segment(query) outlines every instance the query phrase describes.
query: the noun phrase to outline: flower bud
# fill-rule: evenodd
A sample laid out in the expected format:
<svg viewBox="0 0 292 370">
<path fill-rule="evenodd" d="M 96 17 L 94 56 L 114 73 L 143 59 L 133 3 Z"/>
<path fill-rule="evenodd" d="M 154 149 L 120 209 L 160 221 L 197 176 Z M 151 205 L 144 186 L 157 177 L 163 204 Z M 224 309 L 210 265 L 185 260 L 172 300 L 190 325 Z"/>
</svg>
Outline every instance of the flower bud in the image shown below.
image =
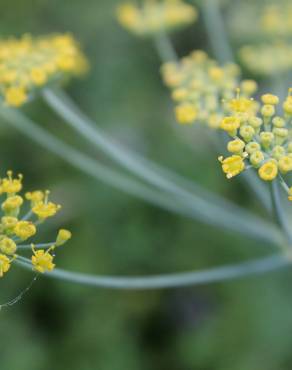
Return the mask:
<svg viewBox="0 0 292 370">
<path fill-rule="evenodd" d="M 276 116 L 276 117 L 273 118 L 272 122 L 275 127 L 280 128 L 284 127 L 285 125 L 285 120 L 281 117 Z"/>
<path fill-rule="evenodd" d="M 273 148 L 272 153 L 272 157 L 278 160 L 284 155 L 285 155 L 285 150 L 282 146 L 278 145 L 277 145 Z"/>
<path fill-rule="evenodd" d="M 249 142 L 246 146 L 245 149 L 248 154 L 252 154 L 254 152 L 258 150 L 260 150 L 260 148 L 261 148 L 259 143 L 252 141 L 253 142 Z"/>
<path fill-rule="evenodd" d="M 70 239 L 71 239 L 72 235 L 70 231 L 65 229 L 60 229 L 57 236 L 56 242 L 56 246 L 60 246 L 64 244 Z"/>
<path fill-rule="evenodd" d="M 282 156 L 279 160 L 278 162 L 278 166 L 281 172 L 285 174 L 286 173 L 292 171 L 292 158 L 288 156 Z"/>
<path fill-rule="evenodd" d="M 262 95 L 261 99 L 264 104 L 267 105 L 277 105 L 279 103 L 279 99 L 276 95 L 268 94 L 264 94 L 266 95 Z"/>
<path fill-rule="evenodd" d="M 286 139 L 288 136 L 288 130 L 285 128 L 279 128 L 275 127 L 273 130 L 273 132 L 275 136 L 275 143 L 279 145 L 283 144 L 283 143 Z"/>
<path fill-rule="evenodd" d="M 252 140 L 255 134 L 255 131 L 253 127 L 249 125 L 245 125 L 240 128 L 240 134 L 245 141 L 248 142 Z"/>
<path fill-rule="evenodd" d="M 261 144 L 262 144 L 265 149 L 266 147 L 266 149 L 270 147 L 274 139 L 274 134 L 271 132 L 261 132 L 260 135 Z"/>
<path fill-rule="evenodd" d="M 272 117 L 275 113 L 275 107 L 273 105 L 269 104 L 265 104 L 265 106 L 264 104 L 261 110 L 261 115 L 262 113 L 263 117 L 268 118 Z"/>
<path fill-rule="evenodd" d="M 235 139 L 235 140 L 230 141 L 227 146 L 228 151 L 235 154 L 241 154 L 245 146 L 245 142 L 239 139 Z"/>
<path fill-rule="evenodd" d="M 262 151 L 256 151 L 251 154 L 249 159 L 251 164 L 255 167 L 258 167 L 264 160 L 265 159 L 264 154 Z"/>
</svg>

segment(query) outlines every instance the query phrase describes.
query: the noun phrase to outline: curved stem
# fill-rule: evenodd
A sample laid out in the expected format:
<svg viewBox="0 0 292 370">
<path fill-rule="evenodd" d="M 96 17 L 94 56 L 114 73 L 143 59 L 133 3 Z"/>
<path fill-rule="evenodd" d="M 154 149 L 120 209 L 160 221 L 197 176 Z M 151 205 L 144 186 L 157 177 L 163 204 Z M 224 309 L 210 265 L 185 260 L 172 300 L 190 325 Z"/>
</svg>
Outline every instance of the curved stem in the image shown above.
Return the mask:
<svg viewBox="0 0 292 370">
<path fill-rule="evenodd" d="M 277 245 L 282 242 L 282 236 L 278 229 L 271 224 L 263 220 L 249 212 L 234 206 L 224 207 L 199 197 L 193 197 L 190 201 L 189 197 L 181 197 L 170 195 L 156 191 L 102 165 L 75 149 L 56 138 L 24 115 L 19 111 L 5 107 L 0 108 L 0 116 L 7 121 L 20 132 L 51 152 L 57 155 L 68 163 L 85 173 L 114 187 L 167 210 L 204 222 L 207 224 L 238 232 L 246 236 L 254 238 L 263 241 L 267 244 Z"/>
<path fill-rule="evenodd" d="M 282 255 L 277 254 L 260 259 L 238 264 L 230 265 L 198 271 L 145 277 L 124 277 L 102 276 L 72 272 L 60 269 L 56 269 L 51 272 L 45 274 L 45 276 L 78 284 L 103 288 L 108 288 L 124 290 L 134 290 L 159 289 L 201 285 L 224 281 L 251 275 L 261 274 L 289 266 L 292 263 Z M 27 269 L 31 269 L 32 267 L 28 259 L 21 257 L 21 259 L 16 261 L 18 264 Z"/>
<path fill-rule="evenodd" d="M 128 150 L 119 146 L 116 142 L 112 141 L 95 123 L 85 116 L 67 96 L 60 90 L 45 89 L 44 94 L 45 99 L 55 112 L 65 119 L 68 124 L 81 134 L 89 141 L 122 166 L 148 182 L 152 185 L 156 186 L 180 199 L 187 207 L 191 207 L 200 213 L 200 218 L 205 220 L 208 224 L 223 225 L 228 228 L 232 227 L 242 232 L 248 222 L 249 234 L 259 233 L 261 223 L 255 222 L 255 216 L 250 213 L 231 203 L 224 200 L 224 205 L 222 199 L 216 204 L 216 197 L 212 194 L 204 196 L 201 191 L 199 196 L 188 191 L 159 173 L 151 162 Z"/>
<path fill-rule="evenodd" d="M 282 229 L 284 232 L 288 242 L 292 247 L 292 236 L 290 228 L 290 226 L 288 223 L 287 215 L 285 213 L 282 205 L 281 204 L 281 199 L 279 189 L 279 183 L 278 179 L 274 179 L 276 180 L 273 180 L 270 186 L 271 186 L 271 196 L 275 219 L 278 224 Z"/>
<path fill-rule="evenodd" d="M 24 135 L 31 139 L 41 146 L 52 152 L 77 169 L 115 188 L 123 191 L 128 194 L 132 195 L 149 203 L 179 214 L 196 219 L 200 217 L 183 205 L 179 205 L 173 197 L 170 197 L 156 191 L 134 180 L 95 161 L 81 152 L 68 145 L 56 138 L 23 115 L 18 111 L 1 106 L 0 112 L 0 116 L 10 123 L 14 127 Z"/>
<path fill-rule="evenodd" d="M 111 138 L 91 120 L 82 113 L 76 105 L 62 90 L 56 89 L 44 89 L 43 95 L 46 101 L 53 110 L 68 124 L 81 135 L 113 160 L 126 169 L 150 184 L 180 196 L 191 197 L 196 197 L 196 195 L 185 189 L 183 184 L 178 184 L 168 179 L 170 170 L 166 170 L 149 160 L 132 151 L 121 146 Z M 203 191 L 208 198 L 212 197 L 213 203 L 219 198 L 222 203 L 222 198 Z M 194 185 L 193 188 L 195 192 L 201 192 L 198 186 Z M 180 181 L 180 179 L 177 175 L 175 180 Z M 173 179 L 176 176 L 170 175 Z"/>
</svg>

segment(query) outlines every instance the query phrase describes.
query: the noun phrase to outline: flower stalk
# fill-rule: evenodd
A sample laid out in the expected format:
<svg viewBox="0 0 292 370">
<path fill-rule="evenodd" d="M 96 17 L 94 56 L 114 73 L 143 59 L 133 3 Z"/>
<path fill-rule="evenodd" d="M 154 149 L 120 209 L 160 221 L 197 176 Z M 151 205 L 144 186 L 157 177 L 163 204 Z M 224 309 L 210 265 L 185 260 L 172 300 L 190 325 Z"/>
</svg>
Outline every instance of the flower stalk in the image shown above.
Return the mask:
<svg viewBox="0 0 292 370">
<path fill-rule="evenodd" d="M 163 289 L 193 286 L 215 283 L 237 279 L 247 276 L 264 274 L 265 273 L 289 267 L 291 262 L 281 254 L 276 254 L 271 256 L 247 262 L 231 265 L 224 266 L 198 271 L 146 277 L 138 277 L 104 276 L 85 274 L 63 270 L 58 268 L 46 274 L 47 277 L 87 286 L 102 288 L 122 290 L 140 290 Z M 16 262 L 23 268 L 29 268 L 28 259 L 22 258 Z"/>
<path fill-rule="evenodd" d="M 11 109 L 2 107 L 0 110 L 0 116 L 11 125 L 24 135 L 64 160 L 79 170 L 118 189 L 165 209 L 205 223 L 211 225 L 221 227 L 227 230 L 236 232 L 263 241 L 268 244 L 277 245 L 282 242 L 282 236 L 278 229 L 271 224 L 265 221 L 251 213 L 229 202 L 225 202 L 225 207 L 221 201 L 216 204 L 214 197 L 208 198 L 207 193 L 205 197 L 192 195 L 191 199 L 186 193 L 177 194 L 174 197 L 174 192 L 171 194 L 159 192 L 134 180 L 99 163 L 56 138 L 31 120 L 18 111 Z"/>
<path fill-rule="evenodd" d="M 276 222 L 283 231 L 285 236 L 287 240 L 288 245 L 292 247 L 292 235 L 290 226 L 288 222 L 287 216 L 281 203 L 280 188 L 279 179 L 276 179 L 271 182 L 270 187 L 272 204 L 273 208 L 274 217 Z"/>
</svg>

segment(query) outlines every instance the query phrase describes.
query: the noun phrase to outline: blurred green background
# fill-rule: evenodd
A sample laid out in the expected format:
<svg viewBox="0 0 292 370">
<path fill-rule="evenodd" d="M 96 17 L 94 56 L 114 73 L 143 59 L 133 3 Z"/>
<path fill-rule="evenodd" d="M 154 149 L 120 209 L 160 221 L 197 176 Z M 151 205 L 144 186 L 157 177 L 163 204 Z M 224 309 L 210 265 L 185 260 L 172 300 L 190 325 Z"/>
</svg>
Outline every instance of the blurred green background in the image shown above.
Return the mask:
<svg viewBox="0 0 292 370">
<path fill-rule="evenodd" d="M 21 302 L 0 312 L 0 330 L 3 334 L 0 347 L 1 368 L 12 370 L 125 370 L 278 370 L 291 369 L 292 361 L 292 296 L 289 271 L 283 271 L 255 278 L 200 287 L 141 292 L 124 292 L 89 288 L 44 278 L 39 279 Z M 90 74 L 82 80 L 75 80 L 67 87 L 68 92 L 97 123 L 118 140 L 210 189 L 259 212 L 258 204 L 237 179 L 227 183 L 216 160 L 217 155 L 204 132 L 199 129 L 186 129 L 175 126 L 170 99 L 159 75 L 160 63 L 151 42 L 137 39 L 120 28 L 113 15 L 118 1 L 102 0 L 72 0 L 68 1 L 46 0 L 1 0 L 1 35 L 20 35 L 27 32 L 37 34 L 71 31 L 82 44 L 91 64 Z M 193 270 L 250 259 L 269 252 L 266 247 L 250 240 L 166 212 L 137 200 L 95 181 L 76 171 L 57 157 L 21 136 L 5 123 L 1 121 L 0 132 L 2 176 L 8 168 L 24 173 L 26 189 L 51 188 L 54 199 L 63 204 L 63 212 L 42 231 L 43 240 L 49 240 L 55 229 L 61 226 L 71 229 L 75 237 L 58 253 L 57 262 L 60 267 L 89 273 L 117 275 L 144 275 Z M 28 114 L 47 129 L 97 158 L 104 159 L 72 132 L 38 99 L 25 108 Z M 209 49 L 203 24 L 200 20 L 196 25 L 175 34 L 172 39 L 179 54 L 183 55 L 195 48 Z M 16 267 L 1 282 L 1 303 L 11 299 L 30 282 L 32 274 Z"/>
</svg>

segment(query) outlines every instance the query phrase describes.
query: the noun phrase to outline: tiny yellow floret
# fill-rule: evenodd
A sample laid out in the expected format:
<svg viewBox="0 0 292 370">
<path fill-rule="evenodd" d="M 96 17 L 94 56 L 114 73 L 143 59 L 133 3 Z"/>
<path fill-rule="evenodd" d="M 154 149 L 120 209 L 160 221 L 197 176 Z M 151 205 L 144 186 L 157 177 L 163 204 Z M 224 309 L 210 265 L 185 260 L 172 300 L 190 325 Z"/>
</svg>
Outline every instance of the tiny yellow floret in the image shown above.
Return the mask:
<svg viewBox="0 0 292 370">
<path fill-rule="evenodd" d="M 15 211 L 17 212 L 23 203 L 23 199 L 21 196 L 17 195 L 13 196 L 11 196 L 6 199 L 2 204 L 2 210 L 7 213 L 13 212 Z"/>
<path fill-rule="evenodd" d="M 11 260 L 6 256 L 2 254 L 0 254 L 0 277 L 4 277 L 3 276 L 10 268 L 11 264 Z"/>
<path fill-rule="evenodd" d="M 265 159 L 264 154 L 264 153 L 259 150 L 258 151 L 254 151 L 250 156 L 250 162 L 254 167 L 258 167 L 264 160 Z"/>
<path fill-rule="evenodd" d="M 7 174 L 7 178 L 3 178 L 0 184 L 0 189 L 1 193 L 5 193 L 10 194 L 16 193 L 22 190 L 22 182 L 23 176 L 20 174 L 19 174 L 17 179 L 13 179 L 12 176 L 13 176 L 13 172 L 12 171 L 8 171 Z"/>
<path fill-rule="evenodd" d="M 220 124 L 220 128 L 227 132 L 232 136 L 235 136 L 238 128 L 240 127 L 240 120 L 236 117 L 231 116 L 231 117 L 224 117 Z"/>
<path fill-rule="evenodd" d="M 16 244 L 11 238 L 5 237 L 0 240 L 0 249 L 2 253 L 9 255 L 14 255 L 17 249 L 17 245 Z"/>
<path fill-rule="evenodd" d="M 8 87 L 4 92 L 5 103 L 10 106 L 16 107 L 20 107 L 22 105 L 27 101 L 28 97 L 26 92 L 24 88 L 22 87 Z"/>
<path fill-rule="evenodd" d="M 7 216 L 3 216 L 1 219 L 1 230 L 2 230 L 6 233 L 13 233 L 14 229 L 18 221 L 19 220 L 15 217 Z"/>
<path fill-rule="evenodd" d="M 35 214 L 42 220 L 46 219 L 46 218 L 54 216 L 61 207 L 61 206 L 51 202 L 46 203 L 41 201 L 42 202 L 37 203 L 32 209 L 32 212 Z"/>
<path fill-rule="evenodd" d="M 72 233 L 68 230 L 64 229 L 60 229 L 57 236 L 56 242 L 56 246 L 60 246 L 64 244 L 69 240 L 71 239 L 72 235 Z"/>
<path fill-rule="evenodd" d="M 262 112 L 263 117 L 272 117 L 275 113 L 275 109 L 274 105 L 268 104 L 265 105 L 264 104 L 261 110 L 261 114 Z"/>
<path fill-rule="evenodd" d="M 278 173 L 278 167 L 274 160 L 269 160 L 260 167 L 258 172 L 261 179 L 262 179 L 265 181 L 271 181 L 275 179 L 277 177 Z"/>
<path fill-rule="evenodd" d="M 277 105 L 279 103 L 279 99 L 278 96 L 270 94 L 264 94 L 266 95 L 262 95 L 261 99 L 264 104 L 269 105 Z"/>
<path fill-rule="evenodd" d="M 283 174 L 287 174 L 285 173 L 292 171 L 292 158 L 289 156 L 285 156 L 287 155 L 283 156 L 279 159 L 278 164 L 279 169 Z"/>
<path fill-rule="evenodd" d="M 257 91 L 258 87 L 257 82 L 253 80 L 243 80 L 241 83 L 241 91 L 246 94 L 248 95 L 252 95 Z"/>
<path fill-rule="evenodd" d="M 197 110 L 195 106 L 193 104 L 189 103 L 183 103 L 179 105 L 178 105 L 175 110 L 176 116 L 177 121 L 182 124 L 190 124 L 194 122 L 197 117 Z"/>
<path fill-rule="evenodd" d="M 14 231 L 15 235 L 19 237 L 20 239 L 25 240 L 31 237 L 36 234 L 36 227 L 32 222 L 28 221 L 18 221 L 14 229 Z"/>
<path fill-rule="evenodd" d="M 32 245 L 33 254 L 31 258 L 31 261 L 35 271 L 42 273 L 44 273 L 47 271 L 51 271 L 54 269 L 55 265 L 53 262 L 54 256 L 51 255 L 50 252 L 54 248 L 50 248 L 50 249 L 46 251 L 42 249 L 40 250 L 36 250 Z"/>
<path fill-rule="evenodd" d="M 241 156 L 237 155 L 233 155 L 224 159 L 222 158 L 224 157 L 219 157 L 219 161 L 220 161 L 222 165 L 222 169 L 228 179 L 230 179 L 235 176 L 242 172 L 245 168 L 245 165 L 244 160 Z"/>
<path fill-rule="evenodd" d="M 242 153 L 242 152 L 245 147 L 245 142 L 239 139 L 235 139 L 235 140 L 230 141 L 227 146 L 228 151 L 235 154 L 239 154 Z"/>
<path fill-rule="evenodd" d="M 26 199 L 31 201 L 32 206 L 33 206 L 40 202 L 44 200 L 45 196 L 45 193 L 42 191 L 36 190 L 38 191 L 28 192 L 25 195 L 25 197 Z"/>
</svg>

